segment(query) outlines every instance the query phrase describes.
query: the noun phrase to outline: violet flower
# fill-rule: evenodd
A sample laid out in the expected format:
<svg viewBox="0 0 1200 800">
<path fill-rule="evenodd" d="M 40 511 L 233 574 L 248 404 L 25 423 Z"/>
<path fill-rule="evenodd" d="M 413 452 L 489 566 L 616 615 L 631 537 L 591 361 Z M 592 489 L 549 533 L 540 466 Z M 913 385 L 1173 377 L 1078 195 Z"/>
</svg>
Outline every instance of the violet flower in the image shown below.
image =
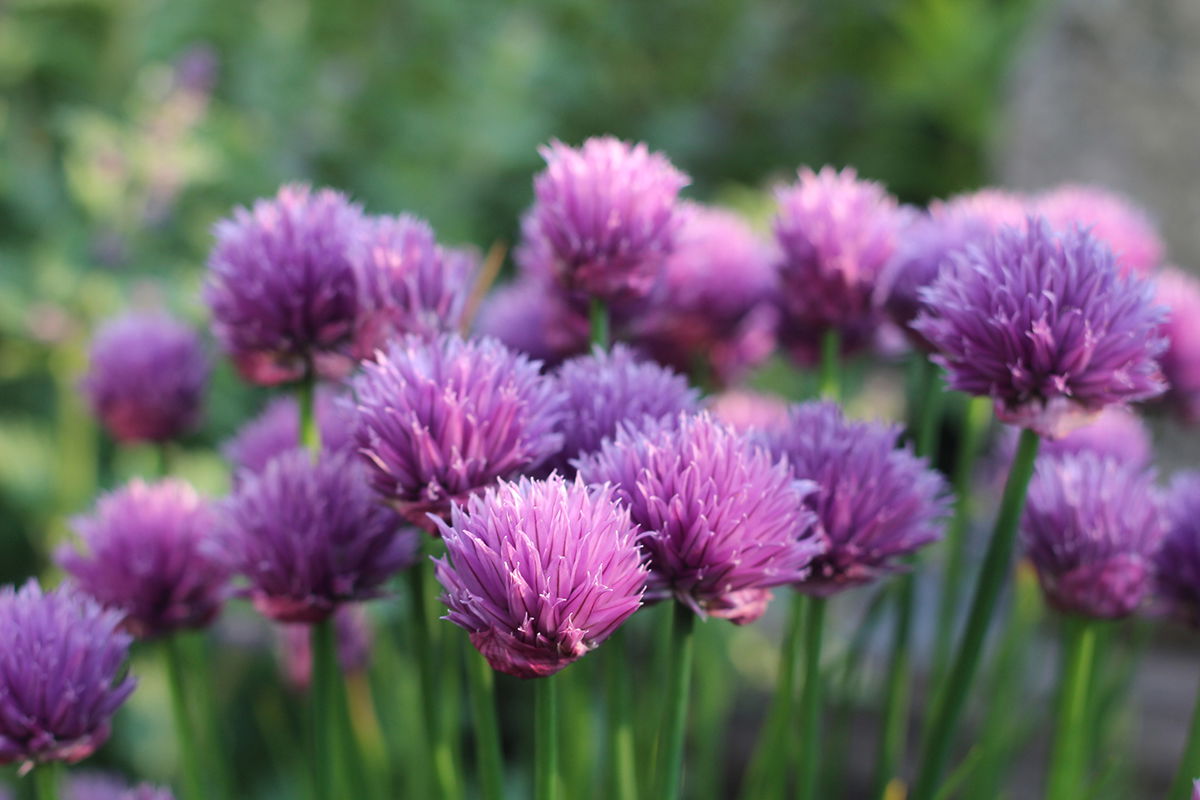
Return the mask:
<svg viewBox="0 0 1200 800">
<path fill-rule="evenodd" d="M 114 438 L 123 442 L 145 441 L 162 442 L 177 438 L 194 428 L 199 419 L 210 370 L 210 365 L 199 338 L 193 330 L 163 314 L 134 313 L 111 320 L 98 331 L 91 345 L 88 372 L 80 385 L 92 411 Z"/>
<path fill-rule="evenodd" d="M 1166 533 L 1155 563 L 1155 587 L 1156 605 L 1162 612 L 1191 627 L 1200 628 L 1200 471 L 1190 471 L 1175 475 L 1165 498 Z"/>
<path fill-rule="evenodd" d="M 544 481 L 501 482 L 451 508 L 450 523 L 435 519 L 447 548 L 446 557 L 435 562 L 437 577 L 445 590 L 441 600 L 451 609 L 446 619 L 468 631 L 473 644 L 496 670 L 523 678 L 544 677 L 554 674 L 599 645 L 640 607 L 647 576 L 635 528 L 628 511 L 614 500 L 611 487 L 588 488 L 579 480 L 571 483 L 554 474 Z"/>
<path fill-rule="evenodd" d="M 1156 300 L 1167 309 L 1167 318 L 1160 333 L 1167 338 L 1168 346 L 1160 359 L 1168 390 L 1163 399 L 1186 423 L 1200 423 L 1200 280 L 1177 269 L 1164 269 L 1157 278 Z"/>
<path fill-rule="evenodd" d="M 546 366 L 555 366 L 567 358 L 587 353 L 590 341 L 589 321 L 587 315 L 572 305 L 569 299 L 555 286 L 537 277 L 521 277 L 514 281 L 495 288 L 482 302 L 475 321 L 475 331 L 481 336 L 494 338 L 513 350 L 543 362 Z"/>
<path fill-rule="evenodd" d="M 120 631 L 121 613 L 107 610 L 68 584 L 47 593 L 32 579 L 19 589 L 10 586 L 0 589 L 0 683 L 0 764 L 20 763 L 22 773 L 41 763 L 61 761 L 74 764 L 92 754 L 110 735 L 112 716 L 134 690 L 136 681 L 123 673 L 131 638 Z"/>
<path fill-rule="evenodd" d="M 1088 452 L 1109 457 L 1130 465 L 1144 467 L 1149 466 L 1153 459 L 1153 445 L 1150 430 L 1141 417 L 1129 409 L 1119 406 L 1108 406 L 1085 425 L 1074 430 L 1062 438 L 1044 442 L 1039 449 L 1038 459 L 1051 458 Z M 1019 430 L 1007 426 L 1001 434 L 1000 452 L 1005 466 L 1005 473 L 1017 450 Z"/>
<path fill-rule="evenodd" d="M 1107 245 L 1114 254 L 1117 266 L 1122 273 L 1148 274 L 1162 265 L 1164 245 L 1155 225 L 1147 214 L 1123 196 L 1100 187 L 1066 184 L 1041 194 L 1033 201 L 1034 212 L 1045 217 L 1053 228 L 1063 231 L 1076 226 L 1087 229 L 1094 237 Z"/>
<path fill-rule="evenodd" d="M 761 615 L 772 587 L 801 581 L 809 575 L 811 562 L 824 551 L 825 543 L 803 501 L 816 486 L 793 478 L 786 463 L 777 462 L 767 452 L 704 412 L 655 422 L 646 419 L 641 426 L 625 425 L 595 453 L 576 462 L 581 478 L 594 484 L 612 483 L 618 498 L 629 506 L 634 521 L 648 534 L 642 543 L 650 558 L 649 600 L 673 597 L 701 616 L 713 615 L 746 624 Z"/>
<path fill-rule="evenodd" d="M 107 608 L 123 614 L 122 628 L 139 638 L 161 637 L 185 629 L 206 627 L 217 617 L 227 593 L 230 568 L 213 540 L 216 517 L 208 502 L 184 481 L 167 478 L 151 485 L 137 479 L 119 490 L 101 497 L 92 515 L 76 518 L 73 523 L 80 540 L 77 546 L 63 545 L 55 557 L 79 589 Z"/>
<path fill-rule="evenodd" d="M 707 406 L 715 418 L 741 432 L 764 431 L 786 425 L 789 417 L 789 405 L 780 395 L 761 393 L 746 389 L 731 389 L 709 398 Z"/>
<path fill-rule="evenodd" d="M 1032 429 L 1047 438 L 1061 437 L 1110 405 L 1147 399 L 1163 392 L 1164 386 L 1156 359 L 1167 345 L 1158 332 L 1163 312 L 1152 303 L 1150 283 L 1118 274 L 1109 251 L 1088 234 L 1077 229 L 1056 235 L 1044 221 L 1031 219 L 1024 230 L 1006 228 L 982 246 L 956 253 L 934 283 L 921 293 L 926 306 L 912 326 L 938 349 L 932 359 L 947 369 L 951 388 L 993 398 L 998 419 Z"/>
<path fill-rule="evenodd" d="M 1061 611 L 1093 618 L 1120 618 L 1135 612 L 1150 588 L 1155 556 L 1164 536 L 1165 523 L 1152 471 L 1090 453 L 1039 460 L 1029 492 L 1021 524 L 1022 539 L 1048 602 Z"/>
<path fill-rule="evenodd" d="M 258 416 L 244 424 L 222 450 L 225 456 L 233 464 L 235 483 L 242 472 L 261 473 L 272 459 L 281 454 L 300 446 L 300 416 L 296 397 L 289 395 L 283 395 L 273 399 Z M 352 452 L 355 446 L 354 431 L 356 422 L 351 404 L 329 388 L 322 386 L 316 391 L 314 412 L 322 449 L 333 452 Z"/>
</svg>

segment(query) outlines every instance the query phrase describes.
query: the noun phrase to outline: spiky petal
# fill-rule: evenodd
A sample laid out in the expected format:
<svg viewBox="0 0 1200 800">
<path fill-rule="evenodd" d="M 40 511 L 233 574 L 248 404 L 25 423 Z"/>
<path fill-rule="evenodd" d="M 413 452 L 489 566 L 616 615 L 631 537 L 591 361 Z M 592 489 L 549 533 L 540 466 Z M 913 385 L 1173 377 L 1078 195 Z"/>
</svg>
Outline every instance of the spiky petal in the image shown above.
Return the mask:
<svg viewBox="0 0 1200 800">
<path fill-rule="evenodd" d="M 1167 532 L 1155 563 L 1155 600 L 1159 610 L 1187 625 L 1200 628 L 1200 471 L 1189 471 L 1178 474 L 1172 482 L 1166 496 L 1165 507 Z"/>
<path fill-rule="evenodd" d="M 90 348 L 89 370 L 80 385 L 92 411 L 114 438 L 120 441 L 166 441 L 176 438 L 192 429 L 199 419 L 210 370 L 209 362 L 199 338 L 193 330 L 161 313 L 132 313 L 109 321 L 97 333 Z"/>
<path fill-rule="evenodd" d="M 211 310 L 215 335 L 247 381 L 269 385 L 301 379 L 310 361 L 323 377 L 340 377 L 352 366 L 347 354 L 360 309 L 355 265 L 363 238 L 362 209 L 350 203 L 344 195 L 329 189 L 314 191 L 304 184 L 282 186 L 275 198 L 256 201 L 252 209 L 235 208 L 233 216 L 216 224 L 216 242 L 209 259 L 205 299 Z"/>
<path fill-rule="evenodd" d="M 0 589 L 0 687 L 0 764 L 21 763 L 24 771 L 39 763 L 60 761 L 73 763 L 84 759 L 109 738 L 112 716 L 135 689 L 135 679 L 122 674 L 132 637 L 119 630 L 122 614 L 104 608 L 68 584 L 47 593 L 32 579 L 19 589 L 10 586 Z"/>
<path fill-rule="evenodd" d="M 640 607 L 647 575 L 638 543 L 638 532 L 627 511 L 615 501 L 610 487 L 589 488 L 577 479 L 573 484 L 554 474 L 543 482 L 523 478 L 517 483 L 502 482 L 452 508 L 449 524 L 437 519 L 448 556 L 436 562 L 437 577 L 445 590 L 442 599 L 451 611 L 445 618 L 470 632 L 472 642 L 495 669 L 524 679 L 552 675 L 599 645 Z"/>
<path fill-rule="evenodd" d="M 1150 587 L 1154 561 L 1165 531 L 1165 522 L 1152 470 L 1090 453 L 1040 460 L 1030 486 L 1021 525 L 1022 540 L 1049 603 L 1062 611 L 1097 618 L 1120 618 L 1136 611 Z"/>
<path fill-rule="evenodd" d="M 80 589 L 102 605 L 123 613 L 123 628 L 139 638 L 169 635 L 181 629 L 206 627 L 217 616 L 227 593 L 229 567 L 214 540 L 216 517 L 208 502 L 184 481 L 169 478 L 150 485 L 138 479 L 99 500 L 93 513 L 73 521 L 80 540 L 79 546 L 62 546 L 56 559 Z"/>
<path fill-rule="evenodd" d="M 452 334 L 429 340 L 411 336 L 394 342 L 355 381 L 359 419 L 356 437 L 374 489 L 412 523 L 428 527 L 426 512 L 445 515 L 454 499 L 460 501 L 499 478 L 509 478 L 537 467 L 561 449 L 563 438 L 556 430 L 562 418 L 565 398 L 552 379 L 539 373 L 540 364 L 511 351 L 493 339 L 465 340 Z"/>
<path fill-rule="evenodd" d="M 652 600 L 673 597 L 699 614 L 729 617 L 745 623 L 757 616 L 746 608 L 765 609 L 764 592 L 772 587 L 801 581 L 809 574 L 810 562 L 824 550 L 825 542 L 814 526 L 815 516 L 805 508 L 804 499 L 815 487 L 811 482 L 794 480 L 787 466 L 705 412 L 635 426 L 626 424 L 597 452 L 577 462 L 580 476 L 594 484 L 610 483 L 616 487 L 616 496 L 629 506 L 634 521 L 648 534 L 642 543 L 649 555 L 651 572 L 649 596 Z"/>
<path fill-rule="evenodd" d="M 786 425 L 773 427 L 762 434 L 762 439 L 776 456 L 786 460 L 796 478 L 814 482 L 817 489 L 807 499 L 829 544 L 826 552 L 815 558 L 809 575 L 795 587 L 801 592 L 824 597 L 901 569 L 901 559 L 940 538 L 948 507 L 948 489 L 940 474 L 906 448 L 896 448 L 900 430 L 896 425 L 848 420 L 838 405 L 828 402 L 815 402 L 793 406 Z"/>
<path fill-rule="evenodd" d="M 933 285 L 922 291 L 925 308 L 912 326 L 938 349 L 933 359 L 947 369 L 951 387 L 970 394 L 992 396 L 999 419 L 1028 428 L 1050 438 L 1061 437 L 1109 405 L 1132 402 L 1160 394 L 1165 388 L 1156 359 L 1167 346 L 1158 329 L 1164 313 L 1152 301 L 1152 285 L 1138 278 L 1119 276 L 1110 251 L 1087 233 L 1076 229 L 1057 235 L 1044 220 L 1030 219 L 1024 229 L 1006 228 L 982 245 L 955 254 Z"/>
</svg>

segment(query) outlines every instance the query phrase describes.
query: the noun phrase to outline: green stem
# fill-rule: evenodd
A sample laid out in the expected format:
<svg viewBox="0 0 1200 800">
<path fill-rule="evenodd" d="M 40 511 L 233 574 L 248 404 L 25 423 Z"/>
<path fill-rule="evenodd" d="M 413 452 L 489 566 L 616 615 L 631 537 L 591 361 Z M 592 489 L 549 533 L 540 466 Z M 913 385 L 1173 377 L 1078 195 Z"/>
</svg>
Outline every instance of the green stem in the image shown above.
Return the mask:
<svg viewBox="0 0 1200 800">
<path fill-rule="evenodd" d="M 991 401 L 986 397 L 972 397 L 967 400 L 955 461 L 953 478 L 954 504 L 953 515 L 947 530 L 946 541 L 946 557 L 939 601 L 934 654 L 932 665 L 933 685 L 939 685 L 950 656 L 951 638 L 955 625 L 955 618 L 962 593 L 963 576 L 966 570 L 966 553 L 965 542 L 972 512 L 971 492 L 975 465 L 990 417 Z"/>
<path fill-rule="evenodd" d="M 314 797 L 318 800 L 333 800 L 337 795 L 336 788 L 337 764 L 340 760 L 337 738 L 335 683 L 337 679 L 336 640 L 333 622 L 331 618 L 310 626 L 312 670 L 310 694 L 311 756 L 314 776 Z"/>
<path fill-rule="evenodd" d="M 1081 618 L 1069 618 L 1065 634 L 1065 645 L 1060 682 L 1057 714 L 1058 718 L 1046 794 L 1047 800 L 1074 800 L 1080 796 L 1085 769 L 1085 743 L 1088 735 L 1085 728 L 1089 679 L 1095 654 L 1097 625 L 1094 621 Z"/>
<path fill-rule="evenodd" d="M 162 649 L 169 686 L 171 702 L 182 769 L 183 800 L 201 800 L 204 796 L 199 756 L 190 713 L 184 676 L 184 659 L 177 636 L 167 636 L 162 641 Z"/>
<path fill-rule="evenodd" d="M 896 776 L 903 759 L 909 710 L 909 683 L 911 671 L 910 655 L 911 630 L 914 611 L 914 579 L 910 573 L 899 578 L 896 587 L 896 626 L 894 632 L 892 655 L 887 684 L 882 736 L 876 781 L 876 795 L 881 799 L 887 797 L 889 782 Z"/>
<path fill-rule="evenodd" d="M 603 300 L 596 297 L 591 297 L 589 303 L 590 333 L 591 344 L 606 350 L 610 344 L 610 319 L 607 307 Z"/>
<path fill-rule="evenodd" d="M 299 408 L 300 440 L 301 445 L 312 453 L 319 454 L 320 450 L 320 433 L 315 416 L 315 393 L 316 383 L 313 369 L 310 367 L 306 370 L 305 375 L 297 387 L 297 400 Z"/>
<path fill-rule="evenodd" d="M 936 461 L 942 415 L 946 398 L 946 394 L 941 375 L 941 368 L 926 358 L 924 362 L 922 388 L 915 440 L 916 454 L 929 459 L 931 463 Z"/>
<path fill-rule="evenodd" d="M 37 800 L 59 800 L 59 785 L 60 765 L 56 762 L 49 762 L 37 766 L 33 771 L 32 776 Z"/>
<path fill-rule="evenodd" d="M 825 612 L 827 603 L 826 599 L 812 596 L 808 599 L 805 626 L 804 683 L 801 704 L 801 737 L 797 796 L 798 800 L 811 800 L 815 797 L 818 783 L 818 757 L 820 749 L 821 685 L 820 664 Z"/>
<path fill-rule="evenodd" d="M 559 796 L 558 788 L 558 741 L 557 682 L 553 675 L 535 680 L 535 800 L 557 800 Z"/>
<path fill-rule="evenodd" d="M 1017 452 L 1010 470 L 999 512 L 976 587 L 963 638 L 947 681 L 934 703 L 922 762 L 911 800 L 926 800 L 933 796 L 946 767 L 955 729 L 963 711 L 970 688 L 979 664 L 984 641 L 1012 560 L 1017 528 L 1037 454 L 1039 439 L 1035 432 L 1027 429 L 1022 431 Z"/>
<path fill-rule="evenodd" d="M 197 703 L 202 710 L 200 720 L 200 738 L 205 767 L 209 774 L 210 786 L 216 790 L 218 797 L 231 797 L 232 793 L 228 759 L 223 756 L 223 749 L 226 741 L 222 734 L 223 719 L 215 685 L 214 648 L 209 646 L 209 630 L 192 635 L 183 641 L 188 662 L 191 666 L 191 674 L 195 680 L 194 687 Z"/>
<path fill-rule="evenodd" d="M 1195 778 L 1200 777 L 1200 691 L 1198 693 L 1188 736 L 1178 770 L 1168 795 L 1168 800 L 1188 800 L 1191 796 L 1192 782 Z"/>
<path fill-rule="evenodd" d="M 632 717 L 628 643 L 625 628 L 619 628 L 610 638 L 604 650 L 605 658 L 605 672 L 610 742 L 609 762 L 610 772 L 610 791 L 614 800 L 637 800 L 637 780 L 634 732 Z"/>
<path fill-rule="evenodd" d="M 821 397 L 837 401 L 841 395 L 840 374 L 841 340 L 840 333 L 836 329 L 830 328 L 824 332 L 821 341 L 821 354 L 819 378 L 819 393 Z"/>
<path fill-rule="evenodd" d="M 171 455 L 169 450 L 170 444 L 164 441 L 156 443 L 153 447 L 155 455 L 155 469 L 157 478 L 164 478 L 169 476 L 171 472 Z"/>
<path fill-rule="evenodd" d="M 769 713 L 758 742 L 756 755 L 750 769 L 742 794 L 743 798 L 778 797 L 785 787 L 787 765 L 789 760 L 788 735 L 793 720 L 797 672 L 797 655 L 800 651 L 807 597 L 793 591 L 784 641 L 781 646 L 777 679 Z"/>
<path fill-rule="evenodd" d="M 681 603 L 676 602 L 673 607 L 665 701 L 666 705 L 662 733 L 662 756 L 659 760 L 659 790 L 655 796 L 657 800 L 676 800 L 680 794 L 688 704 L 693 662 L 695 616 L 693 611 Z"/>
<path fill-rule="evenodd" d="M 486 660 L 471 647 L 465 646 L 467 683 L 476 737 L 476 753 L 480 779 L 480 796 L 485 800 L 504 800 L 504 781 L 500 737 L 495 704 L 493 672 Z"/>
</svg>

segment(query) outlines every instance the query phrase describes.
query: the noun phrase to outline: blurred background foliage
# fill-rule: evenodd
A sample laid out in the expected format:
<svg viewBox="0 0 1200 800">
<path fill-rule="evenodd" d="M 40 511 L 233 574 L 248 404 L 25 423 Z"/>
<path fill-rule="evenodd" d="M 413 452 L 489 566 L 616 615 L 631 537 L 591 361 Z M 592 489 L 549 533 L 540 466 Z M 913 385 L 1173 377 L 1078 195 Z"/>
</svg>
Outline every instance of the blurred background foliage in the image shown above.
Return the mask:
<svg viewBox="0 0 1200 800">
<path fill-rule="evenodd" d="M 7 0 L 0 8 L 0 582 L 16 581 L 41 570 L 69 515 L 86 509 L 96 490 L 147 468 L 150 453 L 118 452 L 92 427 L 75 395 L 90 333 L 98 321 L 130 306 L 164 305 L 203 326 L 199 291 L 212 223 L 230 210 L 297 178 L 342 188 L 375 212 L 411 211 L 428 218 L 444 241 L 488 245 L 513 240 L 540 161 L 535 148 L 554 136 L 573 143 L 605 131 L 662 149 L 694 178 L 692 197 L 762 204 L 760 190 L 803 164 L 852 164 L 912 203 L 978 186 L 989 179 L 989 153 L 1006 72 L 1036 0 L 849 0 L 845 2 L 713 0 L 498 2 L 487 0 L 193 0 Z M 216 448 L 262 401 L 219 362 L 205 427 L 175 453 L 177 469 L 209 492 L 220 492 L 226 478 Z M 154 745 L 157 720 L 138 727 L 144 762 L 153 763 L 163 744 Z M 130 714 L 138 715 L 164 691 L 150 676 Z"/>
</svg>

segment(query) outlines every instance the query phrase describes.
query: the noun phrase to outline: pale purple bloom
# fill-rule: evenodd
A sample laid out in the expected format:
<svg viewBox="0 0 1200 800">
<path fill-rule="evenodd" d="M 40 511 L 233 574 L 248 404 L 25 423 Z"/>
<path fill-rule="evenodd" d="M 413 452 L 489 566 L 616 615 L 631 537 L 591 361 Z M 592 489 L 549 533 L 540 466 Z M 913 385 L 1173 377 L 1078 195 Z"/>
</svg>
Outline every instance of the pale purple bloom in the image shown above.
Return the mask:
<svg viewBox="0 0 1200 800">
<path fill-rule="evenodd" d="M 1163 399 L 1185 422 L 1200 423 L 1200 280 L 1177 269 L 1164 269 L 1157 278 L 1156 301 L 1167 308 L 1167 318 L 1161 330 L 1168 342 L 1168 347 L 1161 357 L 1161 366 L 1169 388 Z"/>
<path fill-rule="evenodd" d="M 755 617 L 750 608 L 762 610 L 765 590 L 804 579 L 825 544 L 803 502 L 815 485 L 793 478 L 786 463 L 776 462 L 766 451 L 705 413 L 634 425 L 623 425 L 613 439 L 606 440 L 599 451 L 577 462 L 580 477 L 594 484 L 612 483 L 618 498 L 629 506 L 634 521 L 648 534 L 642 543 L 650 558 L 649 598 L 657 600 L 673 597 L 701 615 L 727 617 L 746 623 Z"/>
<path fill-rule="evenodd" d="M 987 187 L 972 192 L 956 195 L 945 201 L 935 201 L 929 205 L 931 210 L 936 216 L 961 217 L 970 217 L 982 221 L 994 232 L 1003 227 L 1011 227 L 1023 225 L 1030 212 L 1033 200 L 1026 195 L 995 187 Z"/>
<path fill-rule="evenodd" d="M 828 329 L 840 333 L 843 350 L 848 352 L 869 344 L 880 322 L 874 298 L 876 283 L 893 255 L 905 216 L 894 198 L 877 182 L 861 180 L 852 168 L 837 171 L 827 165 L 818 174 L 807 168 L 800 169 L 798 182 L 775 191 L 778 209 L 774 222 L 775 237 L 781 252 L 778 264 L 783 312 L 779 333 L 784 344 L 800 360 L 812 363 L 819 355 L 821 338 Z"/>
<path fill-rule="evenodd" d="M 338 663 L 344 676 L 365 673 L 370 660 L 372 633 L 367 614 L 361 604 L 339 606 L 332 617 L 337 648 Z M 299 690 L 305 690 L 310 686 L 312 672 L 311 629 L 307 624 L 285 623 L 278 627 L 281 663 L 284 674 L 291 685 Z"/>
<path fill-rule="evenodd" d="M 1021 525 L 1022 540 L 1049 603 L 1061 611 L 1097 618 L 1119 618 L 1135 612 L 1150 588 L 1155 557 L 1165 532 L 1165 522 L 1152 470 L 1090 453 L 1040 459 L 1030 485 Z"/>
<path fill-rule="evenodd" d="M 589 345 L 590 333 L 588 317 L 573 305 L 561 291 L 543 279 L 527 276 L 498 287 L 489 293 L 482 303 L 475 321 L 475 330 L 480 335 L 494 338 L 513 350 L 553 366 L 572 356 L 586 354 Z"/>
<path fill-rule="evenodd" d="M 653 153 L 643 144 L 631 144 L 607 136 L 590 138 L 576 149 L 555 140 L 539 150 L 547 165 L 534 179 L 535 202 L 525 220 L 517 257 L 526 271 L 551 276 L 570 292 L 581 292 L 607 301 L 644 296 L 659 277 L 664 261 L 674 248 L 678 225 L 675 198 L 690 180 L 659 153 Z"/>
<path fill-rule="evenodd" d="M 1163 243 L 1154 223 L 1146 213 L 1123 196 L 1100 187 L 1068 184 L 1043 193 L 1033 200 L 1034 212 L 1045 217 L 1054 229 L 1064 231 L 1075 226 L 1087 229 L 1097 239 L 1103 242 L 1113 251 L 1118 268 L 1124 273 L 1136 273 L 1145 275 L 1161 266 L 1164 249 Z"/>
<path fill-rule="evenodd" d="M 903 567 L 900 560 L 941 537 L 948 508 L 948 488 L 940 474 L 906 448 L 896 448 L 901 430 L 898 425 L 848 420 L 838 405 L 828 402 L 814 402 L 793 406 L 786 425 L 767 430 L 761 437 L 776 457 L 785 458 L 796 478 L 814 482 L 817 489 L 806 498 L 828 542 L 828 549 L 813 561 L 809 575 L 795 586 L 800 592 L 823 597 L 876 579 Z"/>
<path fill-rule="evenodd" d="M 499 482 L 486 491 L 452 507 L 449 524 L 436 520 L 447 549 L 447 557 L 436 562 L 437 576 L 445 591 L 441 599 L 451 610 L 445 618 L 468 631 L 472 642 L 496 670 L 524 678 L 551 676 L 599 645 L 640 607 L 647 576 L 635 526 L 627 510 L 615 501 L 610 486 L 593 488 L 552 475 L 544 481 Z"/>
<path fill-rule="evenodd" d="M 122 613 L 124 629 L 140 639 L 168 635 L 183 629 L 205 627 L 217 617 L 227 593 L 230 568 L 214 541 L 216 515 L 208 502 L 183 480 L 167 479 L 151 484 L 136 479 L 119 490 L 101 497 L 92 515 L 75 518 L 73 525 L 79 536 L 79 546 L 61 546 L 55 558 L 78 587 L 102 605 Z"/>
<path fill-rule="evenodd" d="M 364 238 L 362 210 L 332 189 L 314 191 L 305 185 L 293 184 L 282 187 L 274 198 L 256 201 L 252 209 L 236 208 L 232 217 L 215 225 L 216 242 L 209 259 L 205 298 L 212 312 L 215 335 L 244 377 L 253 383 L 270 385 L 303 378 L 310 364 L 321 377 L 342 377 L 353 364 L 347 356 L 360 310 L 355 266 Z"/>
<path fill-rule="evenodd" d="M 1153 459 L 1153 446 L 1150 430 L 1140 416 L 1127 408 L 1119 406 L 1109 406 L 1085 424 L 1059 439 L 1044 441 L 1039 450 L 1038 458 L 1050 458 L 1087 452 L 1109 457 L 1134 466 L 1148 466 Z M 1019 436 L 1019 429 L 1008 427 L 1002 433 L 1001 451 L 1006 468 L 1016 453 Z"/>
<path fill-rule="evenodd" d="M 198 336 L 192 329 L 160 313 L 132 313 L 109 321 L 97 333 L 90 347 L 89 370 L 80 385 L 92 411 L 114 438 L 120 441 L 167 441 L 178 437 L 194 428 L 199 419 L 210 370 L 209 362 Z"/>
<path fill-rule="evenodd" d="M 1200 800 L 1200 779 L 1193 780 L 1192 800 Z"/>
<path fill-rule="evenodd" d="M 83 772 L 70 774 L 63 787 L 62 800 L 175 800 L 170 790 L 145 783 L 132 786 L 120 778 L 100 773 Z"/>
<path fill-rule="evenodd" d="M 357 439 L 372 485 L 380 496 L 414 524 L 429 528 L 426 512 L 446 515 L 453 500 L 461 501 L 500 478 L 509 478 L 536 468 L 560 451 L 564 439 L 557 429 L 563 414 L 564 396 L 550 377 L 540 374 L 539 365 L 491 339 L 465 340 L 453 334 L 430 340 L 410 336 L 393 342 L 355 381 L 359 415 Z"/>
<path fill-rule="evenodd" d="M 459 330 L 477 266 L 475 259 L 467 252 L 444 248 L 437 244 L 432 228 L 424 221 L 410 215 L 371 217 L 364 226 L 365 240 L 359 260 L 360 311 L 354 351 L 360 358 L 369 358 L 391 338 L 411 334 L 427 336 Z"/>
<path fill-rule="evenodd" d="M 300 423 L 298 402 L 292 394 L 275 397 L 258 416 L 244 424 L 222 450 L 227 459 L 233 464 L 235 482 L 242 472 L 260 473 L 274 457 L 300 446 Z M 352 406 L 331 388 L 322 385 L 315 391 L 314 412 L 322 450 L 336 452 L 349 452 L 355 448 L 354 434 L 355 422 Z"/>
<path fill-rule="evenodd" d="M 74 763 L 87 757 L 109 738 L 112 717 L 136 687 L 134 679 L 123 673 L 132 637 L 120 631 L 121 613 L 104 608 L 69 585 L 46 592 L 32 579 L 19 589 L 10 586 L 0 589 L 0 729 L 0 764 L 20 762 L 24 771 L 39 763 L 59 761 Z"/>
<path fill-rule="evenodd" d="M 390 510 L 376 502 L 356 455 L 324 451 L 319 458 L 298 448 L 274 458 L 260 474 L 244 474 L 239 486 L 223 506 L 222 541 L 236 571 L 248 580 L 250 597 L 261 613 L 277 621 L 315 623 L 328 618 L 340 604 L 373 598 L 392 574 L 414 563 L 417 538 Z"/>
<path fill-rule="evenodd" d="M 1002 421 L 1030 428 L 1048 438 L 1061 437 L 1108 406 L 1154 397 L 1165 389 L 1156 358 L 1167 346 L 1158 331 L 1164 312 L 1153 304 L 1151 283 L 1118 274 L 1110 251 L 1085 232 L 1075 229 L 1056 235 L 1044 220 L 1030 219 L 1025 229 L 1006 228 L 982 245 L 955 254 L 934 283 L 921 293 L 926 306 L 912 326 L 939 351 L 932 358 L 948 370 L 950 388 L 993 398 L 997 415 Z"/>
<path fill-rule="evenodd" d="M 1200 471 L 1189 471 L 1177 475 L 1172 482 L 1165 501 L 1166 534 L 1156 560 L 1155 588 L 1156 604 L 1161 611 L 1187 625 L 1200 628 Z"/>
<path fill-rule="evenodd" d="M 659 362 L 686 373 L 698 368 L 711 381 L 725 385 L 738 381 L 751 368 L 765 360 L 774 349 L 777 311 L 772 302 L 777 290 L 773 249 L 740 217 L 731 211 L 692 203 L 680 203 L 682 225 L 675 249 L 665 262 L 663 276 L 648 298 L 647 308 L 632 318 L 629 340 Z"/>
<path fill-rule="evenodd" d="M 710 397 L 707 406 L 715 418 L 742 432 L 763 431 L 786 425 L 788 418 L 788 404 L 781 396 L 757 392 L 747 389 L 732 389 Z"/>
<path fill-rule="evenodd" d="M 554 375 L 554 380 L 566 396 L 565 413 L 558 426 L 564 442 L 560 455 L 553 463 L 564 474 L 574 473 L 567 465 L 570 460 L 598 450 L 603 440 L 614 435 L 622 422 L 640 423 L 646 415 L 656 419 L 698 409 L 698 393 L 689 386 L 685 378 L 667 368 L 637 358 L 628 347 L 618 344 L 609 352 L 596 347 L 591 355 L 574 358 L 561 365 Z"/>
</svg>

